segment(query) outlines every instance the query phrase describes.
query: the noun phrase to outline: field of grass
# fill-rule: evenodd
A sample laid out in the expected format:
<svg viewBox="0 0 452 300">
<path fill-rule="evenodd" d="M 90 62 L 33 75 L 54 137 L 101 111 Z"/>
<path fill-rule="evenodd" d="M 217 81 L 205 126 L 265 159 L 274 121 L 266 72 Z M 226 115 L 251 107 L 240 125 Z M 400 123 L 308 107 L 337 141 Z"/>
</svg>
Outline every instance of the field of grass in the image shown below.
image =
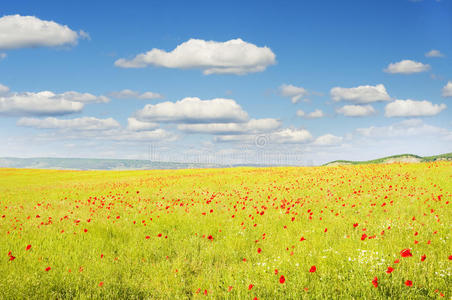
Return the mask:
<svg viewBox="0 0 452 300">
<path fill-rule="evenodd" d="M 379 299 L 396 298 L 401 299 L 450 298 L 452 261 L 451 234 L 452 162 L 431 162 L 430 163 L 288 168 L 249 168 L 147 171 L 69 171 L 0 169 L 0 299 L 23 298 L 71 298 L 232 299 Z"/>
</svg>

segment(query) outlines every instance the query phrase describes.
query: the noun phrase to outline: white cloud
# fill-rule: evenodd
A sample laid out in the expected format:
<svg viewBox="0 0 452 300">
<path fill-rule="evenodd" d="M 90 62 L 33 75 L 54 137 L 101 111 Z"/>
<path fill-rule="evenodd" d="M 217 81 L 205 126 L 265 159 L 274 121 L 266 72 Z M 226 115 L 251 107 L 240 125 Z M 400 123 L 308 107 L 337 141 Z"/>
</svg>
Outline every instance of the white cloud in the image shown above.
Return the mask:
<svg viewBox="0 0 452 300">
<path fill-rule="evenodd" d="M 386 69 L 384 69 L 385 72 L 394 74 L 398 73 L 399 74 L 409 74 L 423 72 L 427 71 L 431 69 L 430 65 L 421 63 L 422 62 L 418 62 L 411 60 L 402 60 L 402 61 L 395 63 L 390 63 Z"/>
<path fill-rule="evenodd" d="M 43 129 L 59 129 L 82 130 L 104 130 L 116 128 L 120 128 L 120 124 L 112 118 L 103 119 L 99 119 L 94 117 L 85 117 L 70 119 L 58 119 L 53 117 L 49 117 L 44 119 L 30 118 L 22 118 L 18 120 L 17 125 L 19 126 L 40 128 Z"/>
<path fill-rule="evenodd" d="M 452 97 L 452 79 L 451 81 L 447 81 L 449 82 L 443 87 L 442 92 L 442 96 L 445 97 Z"/>
<path fill-rule="evenodd" d="M 204 100 L 194 97 L 188 97 L 176 102 L 164 102 L 153 105 L 151 104 L 146 105 L 143 109 L 136 112 L 136 119 L 143 121 L 158 122 L 181 123 L 219 123 L 244 122 L 248 120 L 248 115 L 234 100 L 218 98 L 210 100 Z"/>
<path fill-rule="evenodd" d="M 150 92 L 151 91 L 141 93 L 139 92 L 128 89 L 123 90 L 109 93 L 109 96 L 113 98 L 122 99 L 138 99 L 147 100 L 156 99 L 160 99 L 164 98 L 164 96 L 158 93 Z"/>
<path fill-rule="evenodd" d="M 8 87 L 4 85 L 0 84 L 0 96 L 7 94 L 10 90 L 9 87 Z"/>
<path fill-rule="evenodd" d="M 35 93 L 30 92 L 9 94 L 5 96 L 0 96 L 0 115 L 13 115 L 17 116 L 42 115 L 40 116 L 49 115 L 62 115 L 80 112 L 83 108 L 84 104 L 80 102 L 75 102 L 59 97 L 56 100 L 54 93 L 47 91 Z"/>
<path fill-rule="evenodd" d="M 0 60 L 2 60 L 6 58 L 7 56 L 7 54 L 5 53 L 0 53 Z"/>
<path fill-rule="evenodd" d="M 433 116 L 438 114 L 442 111 L 448 107 L 444 104 L 434 104 L 426 100 L 422 101 L 417 101 L 409 99 L 405 100 L 397 100 L 386 105 L 385 110 L 385 117 L 405 117 L 428 116 Z"/>
<path fill-rule="evenodd" d="M 87 34 L 82 31 L 78 33 L 65 25 L 61 25 L 52 21 L 45 21 L 33 16 L 8 15 L 0 18 L 0 49 L 9 49 L 29 47 L 38 47 L 42 46 L 51 47 L 66 45 L 76 45 L 79 38 L 86 38 Z"/>
<path fill-rule="evenodd" d="M 299 102 L 302 98 L 308 95 L 308 91 L 302 87 L 298 87 L 293 85 L 291 85 L 284 84 L 280 86 L 280 91 L 282 96 L 291 98 L 291 102 L 295 104 L 295 103 Z"/>
<path fill-rule="evenodd" d="M 254 134 L 272 131 L 280 127 L 281 123 L 279 120 L 269 118 L 267 119 L 252 119 L 245 123 L 220 123 L 198 124 L 182 124 L 178 125 L 178 129 L 182 131 L 193 133 L 221 134 Z"/>
<path fill-rule="evenodd" d="M 107 97 L 103 96 L 96 96 L 92 94 L 88 93 L 81 93 L 73 91 L 69 91 L 61 94 L 56 94 L 51 98 L 53 99 L 60 100 L 64 100 L 77 102 L 88 103 L 106 103 L 110 101 L 111 100 Z"/>
<path fill-rule="evenodd" d="M 388 94 L 383 84 L 379 84 L 375 86 L 366 85 L 350 88 L 335 87 L 331 89 L 330 94 L 334 101 L 339 101 L 344 100 L 354 102 L 359 104 L 376 102 L 381 101 L 388 101 L 392 99 Z"/>
<path fill-rule="evenodd" d="M 132 118 L 128 118 L 128 127 L 127 125 L 128 130 L 135 131 L 142 131 L 151 130 L 157 128 L 159 125 L 157 123 L 149 122 L 144 122 L 140 121 L 135 118 L 131 117 Z"/>
<path fill-rule="evenodd" d="M 264 71 L 266 67 L 276 63 L 275 54 L 267 47 L 259 47 L 255 45 L 239 39 L 230 40 L 225 42 L 208 41 L 197 39 L 191 39 L 179 45 L 173 50 L 169 52 L 155 48 L 145 53 L 139 54 L 130 60 L 122 58 L 115 62 L 116 66 L 124 68 L 143 68 L 151 65 L 161 67 L 171 68 L 190 69 L 194 68 L 203 70 L 203 74 L 244 74 Z"/>
<path fill-rule="evenodd" d="M 432 50 L 426 53 L 425 54 L 426 57 L 444 57 L 444 53 L 443 55 L 439 50 L 436 50 L 432 49 Z"/>
<path fill-rule="evenodd" d="M 308 130 L 302 129 L 298 129 L 286 128 L 265 134 L 229 135 L 224 135 L 215 137 L 215 142 L 252 143 L 261 146 L 266 146 L 272 144 L 299 144 L 308 142 L 313 139 L 311 134 Z"/>
<path fill-rule="evenodd" d="M 436 136 L 438 135 L 447 137 L 448 136 L 450 137 L 452 134 L 449 130 L 427 124 L 419 119 L 409 119 L 401 122 L 395 123 L 391 125 L 379 127 L 373 126 L 365 128 L 360 128 L 356 129 L 356 132 L 361 135 L 366 137 L 377 138 L 395 138 L 402 137 L 404 138 L 412 136 Z"/>
<path fill-rule="evenodd" d="M 325 116 L 322 110 L 318 109 L 315 109 L 314 111 L 307 114 L 302 110 L 300 109 L 301 110 L 297 110 L 296 115 L 300 117 L 311 119 L 317 118 L 321 118 Z"/>
<path fill-rule="evenodd" d="M 375 109 L 370 105 L 346 105 L 336 110 L 336 112 L 345 116 L 352 117 L 362 117 L 371 115 L 376 113 Z"/>
<path fill-rule="evenodd" d="M 312 144 L 318 146 L 327 146 L 338 145 L 342 142 L 343 138 L 330 134 L 326 134 L 316 138 Z"/>
</svg>

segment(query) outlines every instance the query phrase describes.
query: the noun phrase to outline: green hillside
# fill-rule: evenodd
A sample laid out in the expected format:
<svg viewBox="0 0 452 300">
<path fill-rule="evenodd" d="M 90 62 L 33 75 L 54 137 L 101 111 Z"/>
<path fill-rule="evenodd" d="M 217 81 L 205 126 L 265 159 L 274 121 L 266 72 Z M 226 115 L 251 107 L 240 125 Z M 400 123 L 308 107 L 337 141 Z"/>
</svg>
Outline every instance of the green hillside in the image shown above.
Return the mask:
<svg viewBox="0 0 452 300">
<path fill-rule="evenodd" d="M 352 164 L 350 165 L 369 164 L 376 164 L 396 162 L 429 162 L 439 160 L 443 160 L 452 161 L 452 152 L 450 153 L 443 154 L 432 156 L 424 157 L 412 154 L 403 154 L 390 156 L 366 161 L 358 161 L 338 160 L 326 163 L 324 166 L 339 165 L 345 165 Z"/>
</svg>

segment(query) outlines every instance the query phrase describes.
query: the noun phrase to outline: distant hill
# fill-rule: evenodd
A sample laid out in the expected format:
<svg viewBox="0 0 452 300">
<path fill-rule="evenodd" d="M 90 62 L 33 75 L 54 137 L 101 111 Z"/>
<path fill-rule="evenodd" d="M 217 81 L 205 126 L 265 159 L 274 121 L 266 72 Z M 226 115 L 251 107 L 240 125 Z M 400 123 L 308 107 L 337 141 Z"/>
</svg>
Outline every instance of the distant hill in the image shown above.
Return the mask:
<svg viewBox="0 0 452 300">
<path fill-rule="evenodd" d="M 334 161 L 324 164 L 324 166 L 350 165 L 367 164 L 380 164 L 384 163 L 407 162 L 423 162 L 440 161 L 438 160 L 445 161 L 452 161 L 452 153 L 443 154 L 434 156 L 422 157 L 417 155 L 409 154 L 403 154 L 385 157 L 373 160 L 365 161 L 356 161 L 338 160 Z"/>
<path fill-rule="evenodd" d="M 179 169 L 202 168 L 212 168 L 223 167 L 223 165 L 202 163 L 187 163 L 165 162 L 155 162 L 147 160 L 112 159 L 100 159 L 78 158 L 9 158 L 0 158 L 0 167 L 7 168 L 21 168 L 44 169 L 84 170 L 133 170 L 156 169 Z"/>
</svg>

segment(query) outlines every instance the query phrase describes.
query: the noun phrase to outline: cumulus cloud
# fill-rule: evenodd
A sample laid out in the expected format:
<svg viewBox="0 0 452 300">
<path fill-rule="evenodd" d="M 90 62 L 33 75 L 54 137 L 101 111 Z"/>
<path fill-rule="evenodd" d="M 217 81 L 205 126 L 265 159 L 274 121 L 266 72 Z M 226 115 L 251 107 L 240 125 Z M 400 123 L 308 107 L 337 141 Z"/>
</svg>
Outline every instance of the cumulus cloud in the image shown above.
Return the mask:
<svg viewBox="0 0 452 300">
<path fill-rule="evenodd" d="M 4 85 L 0 84 L 0 96 L 7 94 L 10 90 L 9 87 L 8 87 Z"/>
<path fill-rule="evenodd" d="M 9 15 L 0 18 L 0 49 L 10 49 L 30 47 L 38 47 L 42 46 L 47 47 L 52 47 L 66 45 L 73 45 L 77 44 L 78 39 L 87 37 L 87 33 L 82 31 L 77 32 L 69 28 L 68 26 L 59 24 L 53 21 L 45 21 L 33 16 Z"/>
<path fill-rule="evenodd" d="M 40 128 L 43 129 L 59 129 L 82 130 L 104 130 L 116 128 L 120 128 L 120 124 L 112 118 L 103 119 L 99 119 L 94 117 L 85 117 L 70 119 L 58 119 L 53 117 L 49 117 L 44 119 L 30 118 L 22 118 L 18 120 L 17 125 L 19 126 Z"/>
<path fill-rule="evenodd" d="M 402 137 L 404 138 L 412 136 L 437 136 L 450 137 L 452 136 L 452 132 L 444 128 L 434 126 L 427 124 L 422 120 L 418 119 L 409 119 L 401 122 L 395 123 L 391 125 L 378 127 L 377 126 L 373 126 L 365 128 L 359 128 L 355 131 L 360 135 L 367 137 L 376 138 L 395 138 Z"/>
<path fill-rule="evenodd" d="M 446 109 L 446 104 L 434 104 L 426 100 L 422 101 L 417 101 L 409 99 L 405 100 L 397 100 L 386 105 L 385 110 L 385 117 L 405 117 L 428 116 L 433 116 L 438 114 L 442 111 Z"/>
<path fill-rule="evenodd" d="M 452 81 L 448 81 L 448 83 L 443 87 L 442 92 L 442 96 L 445 97 L 452 97 Z M 0 90 L 1 92 L 1 87 Z"/>
<path fill-rule="evenodd" d="M 146 122 L 140 121 L 135 118 L 131 117 L 132 118 L 128 118 L 128 123 L 127 128 L 132 131 L 142 131 L 151 130 L 157 128 L 159 125 L 156 123 L 150 122 Z"/>
<path fill-rule="evenodd" d="M 286 128 L 265 134 L 261 134 L 233 135 L 223 135 L 215 137 L 215 142 L 252 143 L 262 146 L 273 144 L 293 144 L 306 143 L 312 140 L 312 135 L 308 130 L 304 129 L 298 129 Z"/>
<path fill-rule="evenodd" d="M 362 117 L 371 115 L 376 113 L 376 110 L 370 105 L 346 105 L 336 110 L 337 113 L 345 116 L 352 117 Z"/>
<path fill-rule="evenodd" d="M 240 39 L 235 39 L 224 42 L 208 41 L 197 39 L 191 39 L 179 45 L 173 50 L 169 52 L 155 48 L 145 53 L 139 54 L 130 60 L 122 58 L 114 62 L 117 67 L 128 68 L 143 68 L 151 65 L 159 67 L 187 69 L 202 69 L 204 74 L 236 74 L 240 75 L 250 73 L 264 71 L 270 65 L 276 64 L 275 55 L 269 47 L 260 47 L 244 41 Z"/>
<path fill-rule="evenodd" d="M 444 57 L 444 53 L 443 55 L 439 50 L 436 50 L 432 49 L 432 50 L 426 53 L 425 54 L 426 57 Z"/>
<path fill-rule="evenodd" d="M 386 69 L 384 69 L 385 72 L 395 74 L 410 74 L 423 72 L 427 71 L 431 69 L 430 65 L 421 63 L 422 62 L 418 62 L 411 60 L 402 60 L 402 61 L 395 63 L 390 63 Z"/>
<path fill-rule="evenodd" d="M 388 101 L 392 99 L 388 94 L 383 84 L 378 84 L 374 86 L 366 85 L 350 88 L 335 87 L 331 89 L 330 94 L 333 100 L 337 102 L 343 100 L 349 101 L 360 104 L 376 102 L 381 101 Z"/>
<path fill-rule="evenodd" d="M 321 118 L 325 116 L 322 110 L 318 109 L 316 109 L 312 112 L 308 113 L 308 114 L 304 112 L 304 111 L 300 109 L 301 110 L 297 110 L 296 115 L 300 117 L 311 119 L 317 118 Z"/>
<path fill-rule="evenodd" d="M 280 92 L 282 96 L 291 98 L 291 102 L 295 104 L 301 100 L 308 95 L 308 91 L 302 87 L 298 87 L 293 85 L 291 85 L 284 84 L 280 86 Z"/>
<path fill-rule="evenodd" d="M 8 94 L 5 96 L 0 96 L 0 115 L 23 116 L 37 115 L 40 116 L 48 115 L 49 116 L 70 114 L 80 112 L 83 108 L 84 104 L 80 102 L 76 102 L 61 98 L 55 99 L 55 94 L 48 91 L 42 91 L 44 92 L 33 93 L 29 92 Z"/>
<path fill-rule="evenodd" d="M 106 103 L 110 101 L 111 100 L 107 97 L 103 96 L 96 96 L 92 94 L 88 93 L 81 93 L 73 91 L 70 91 L 59 94 L 54 94 L 51 99 L 60 100 L 65 100 L 77 102 L 88 103 Z"/>
<path fill-rule="evenodd" d="M 343 138 L 330 134 L 326 134 L 316 138 L 312 144 L 318 146 L 329 146 L 338 145 L 342 142 Z"/>
<path fill-rule="evenodd" d="M 51 91 L 11 93 L 8 87 L 0 84 L 0 115 L 23 116 L 30 116 L 34 115 L 39 116 L 51 116 L 62 115 L 80 112 L 83 108 L 85 103 L 99 102 L 104 103 L 110 101 L 106 96 L 97 96 L 87 93 L 81 93 L 73 91 L 70 91 L 58 94 L 51 92 Z"/>
<path fill-rule="evenodd" d="M 177 128 L 182 131 L 192 133 L 220 134 L 254 134 L 267 132 L 272 131 L 280 127 L 281 123 L 280 121 L 272 118 L 268 118 L 266 119 L 252 119 L 245 123 L 220 123 L 198 124 L 180 124 Z"/>
<path fill-rule="evenodd" d="M 149 104 L 142 109 L 136 112 L 136 118 L 142 121 L 157 122 L 180 123 L 240 123 L 248 121 L 248 114 L 234 100 L 230 99 L 217 98 L 210 100 L 204 100 L 194 97 L 188 97 L 176 102 L 164 102 L 153 105 Z"/>
<path fill-rule="evenodd" d="M 150 92 L 151 91 L 141 93 L 139 92 L 128 89 L 123 89 L 125 90 L 117 91 L 109 93 L 109 96 L 113 98 L 122 99 L 138 99 L 147 100 L 156 99 L 160 99 L 164 98 L 164 96 L 158 93 Z"/>
</svg>

